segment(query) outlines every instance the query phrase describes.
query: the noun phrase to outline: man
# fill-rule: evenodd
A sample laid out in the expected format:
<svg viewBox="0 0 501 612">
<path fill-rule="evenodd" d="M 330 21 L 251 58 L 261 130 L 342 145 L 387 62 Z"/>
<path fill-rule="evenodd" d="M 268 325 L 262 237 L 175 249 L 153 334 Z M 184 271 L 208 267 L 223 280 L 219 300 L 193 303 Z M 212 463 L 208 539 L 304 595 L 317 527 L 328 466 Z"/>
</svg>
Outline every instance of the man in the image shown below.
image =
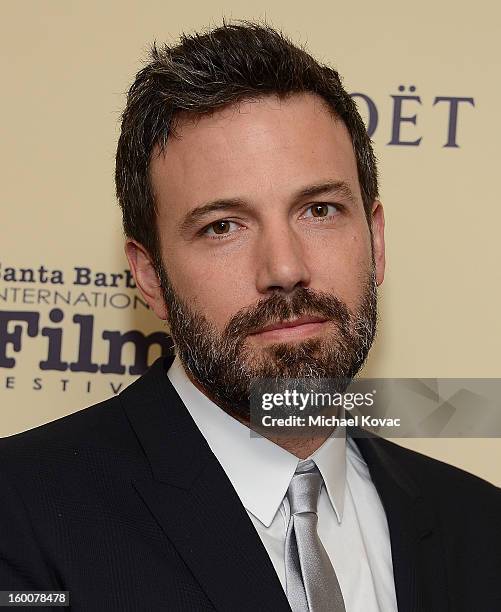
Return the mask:
<svg viewBox="0 0 501 612">
<path fill-rule="evenodd" d="M 353 379 L 367 357 L 376 329 L 376 289 L 384 277 L 384 215 L 379 201 L 375 158 L 360 116 L 334 70 L 321 64 L 268 26 L 245 22 L 182 38 L 178 47 L 153 48 L 151 62 L 139 72 L 128 96 L 117 153 L 116 180 L 126 236 L 126 251 L 138 288 L 158 317 L 167 322 L 176 348 L 116 398 L 1 441 L 0 590 L 68 590 L 74 610 L 363 611 L 501 611 L 501 491 L 481 479 L 378 438 L 348 437 L 342 429 L 308 429 L 308 435 L 251 436 L 250 385 L 256 379 Z"/>
</svg>

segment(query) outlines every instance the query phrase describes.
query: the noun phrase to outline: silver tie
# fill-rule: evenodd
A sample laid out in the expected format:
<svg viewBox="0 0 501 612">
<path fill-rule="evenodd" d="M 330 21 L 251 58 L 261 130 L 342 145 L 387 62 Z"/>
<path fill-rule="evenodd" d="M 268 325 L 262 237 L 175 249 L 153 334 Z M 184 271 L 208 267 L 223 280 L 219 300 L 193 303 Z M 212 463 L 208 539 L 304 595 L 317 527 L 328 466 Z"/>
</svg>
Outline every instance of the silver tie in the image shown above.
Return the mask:
<svg viewBox="0 0 501 612">
<path fill-rule="evenodd" d="M 344 601 L 334 569 L 317 533 L 317 504 L 322 484 L 322 477 L 313 460 L 304 460 L 299 462 L 295 473 L 288 488 L 287 495 L 290 505 L 290 516 L 285 545 L 286 591 L 288 600 L 293 612 L 345 612 Z"/>
</svg>

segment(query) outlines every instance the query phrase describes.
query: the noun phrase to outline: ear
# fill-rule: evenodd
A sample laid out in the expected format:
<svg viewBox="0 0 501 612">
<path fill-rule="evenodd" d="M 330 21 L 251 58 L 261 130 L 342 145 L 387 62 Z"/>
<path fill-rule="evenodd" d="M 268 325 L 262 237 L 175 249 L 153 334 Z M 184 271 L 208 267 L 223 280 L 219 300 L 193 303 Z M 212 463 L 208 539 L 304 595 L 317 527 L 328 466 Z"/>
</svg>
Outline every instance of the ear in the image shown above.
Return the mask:
<svg viewBox="0 0 501 612">
<path fill-rule="evenodd" d="M 160 319 L 167 320 L 167 310 L 164 299 L 160 280 L 156 272 L 152 259 L 146 249 L 139 243 L 131 239 L 127 239 L 125 245 L 125 252 L 136 284 L 141 294 L 148 305 Z"/>
<path fill-rule="evenodd" d="M 382 203 L 378 200 L 375 200 L 372 206 L 371 219 L 373 242 L 373 248 L 377 286 L 381 285 L 384 279 L 385 271 L 385 240 L 384 235 L 385 223 L 383 207 Z"/>
</svg>

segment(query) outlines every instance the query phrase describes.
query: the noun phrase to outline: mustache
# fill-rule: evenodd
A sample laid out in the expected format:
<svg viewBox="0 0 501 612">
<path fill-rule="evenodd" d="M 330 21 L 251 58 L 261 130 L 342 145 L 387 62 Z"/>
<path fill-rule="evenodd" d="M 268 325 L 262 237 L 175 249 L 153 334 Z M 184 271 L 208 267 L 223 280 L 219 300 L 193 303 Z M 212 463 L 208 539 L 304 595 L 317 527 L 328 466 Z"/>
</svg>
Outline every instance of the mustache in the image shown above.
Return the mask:
<svg viewBox="0 0 501 612">
<path fill-rule="evenodd" d="M 332 294 L 303 287 L 296 289 L 289 298 L 280 293 L 276 292 L 266 299 L 260 301 L 252 307 L 247 307 L 237 312 L 230 320 L 224 329 L 223 336 L 227 338 L 235 338 L 242 339 L 254 330 L 269 325 L 288 319 L 304 316 L 319 316 L 338 323 L 342 333 L 347 333 L 350 321 L 350 312 L 345 302 Z"/>
</svg>

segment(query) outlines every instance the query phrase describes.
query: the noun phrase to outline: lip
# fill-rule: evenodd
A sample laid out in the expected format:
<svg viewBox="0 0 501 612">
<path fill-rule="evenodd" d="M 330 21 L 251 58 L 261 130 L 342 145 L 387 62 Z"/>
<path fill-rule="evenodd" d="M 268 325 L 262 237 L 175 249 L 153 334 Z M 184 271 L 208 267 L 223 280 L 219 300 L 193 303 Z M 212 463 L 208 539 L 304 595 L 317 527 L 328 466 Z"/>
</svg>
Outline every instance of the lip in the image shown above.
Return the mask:
<svg viewBox="0 0 501 612">
<path fill-rule="evenodd" d="M 251 335 L 258 335 L 264 333 L 286 329 L 290 329 L 299 328 L 303 326 L 309 326 L 313 324 L 315 328 L 314 324 L 324 323 L 327 319 L 323 317 L 313 316 L 304 316 L 293 320 L 287 321 L 283 321 L 278 323 L 274 323 L 259 329 L 252 333 Z"/>
</svg>

